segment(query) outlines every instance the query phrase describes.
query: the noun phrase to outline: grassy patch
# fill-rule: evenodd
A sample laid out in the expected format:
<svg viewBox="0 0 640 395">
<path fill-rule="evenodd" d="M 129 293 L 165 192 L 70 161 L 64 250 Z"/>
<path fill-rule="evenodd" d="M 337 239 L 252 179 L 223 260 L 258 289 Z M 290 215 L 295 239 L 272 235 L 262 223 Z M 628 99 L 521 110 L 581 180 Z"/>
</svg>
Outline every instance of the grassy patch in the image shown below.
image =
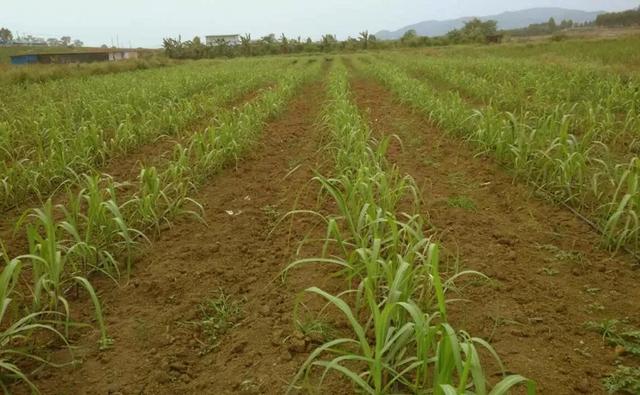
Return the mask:
<svg viewBox="0 0 640 395">
<path fill-rule="evenodd" d="M 586 327 L 601 334 L 604 340 L 610 345 L 616 347 L 616 354 L 621 356 L 626 354 L 631 355 L 636 357 L 640 356 L 640 330 L 626 326 L 622 327 L 623 322 L 616 320 L 605 320 L 601 322 L 587 322 Z M 636 394 L 640 394 L 640 368 L 619 365 L 614 373 L 610 375 L 603 380 L 603 384 L 607 391 L 612 394 L 617 393 Z"/>
<path fill-rule="evenodd" d="M 619 354 L 626 353 L 631 354 L 636 356 L 640 356 L 640 329 L 625 327 L 621 329 L 621 323 L 625 324 L 618 320 L 606 320 L 601 322 L 589 322 L 586 324 L 589 329 L 601 333 L 604 339 L 611 345 L 616 346 Z"/>
<path fill-rule="evenodd" d="M 262 211 L 271 227 L 275 226 L 281 218 L 282 214 L 276 205 L 266 205 L 262 207 Z"/>
<path fill-rule="evenodd" d="M 245 300 L 238 299 L 234 299 L 220 290 L 217 296 L 207 300 L 198 306 L 199 319 L 190 323 L 199 329 L 204 339 L 200 340 L 204 347 L 203 353 L 207 353 L 214 349 L 219 345 L 220 337 L 237 325 L 243 314 L 242 306 Z"/>
<path fill-rule="evenodd" d="M 476 211 L 477 209 L 476 203 L 469 197 L 460 195 L 461 196 L 455 196 L 448 198 L 447 203 L 451 207 L 460 208 L 471 211 Z"/>
<path fill-rule="evenodd" d="M 612 394 L 618 393 L 635 394 L 640 394 L 640 368 L 635 368 L 624 366 L 620 366 L 616 371 L 605 379 L 603 383 L 607 391 Z"/>
</svg>

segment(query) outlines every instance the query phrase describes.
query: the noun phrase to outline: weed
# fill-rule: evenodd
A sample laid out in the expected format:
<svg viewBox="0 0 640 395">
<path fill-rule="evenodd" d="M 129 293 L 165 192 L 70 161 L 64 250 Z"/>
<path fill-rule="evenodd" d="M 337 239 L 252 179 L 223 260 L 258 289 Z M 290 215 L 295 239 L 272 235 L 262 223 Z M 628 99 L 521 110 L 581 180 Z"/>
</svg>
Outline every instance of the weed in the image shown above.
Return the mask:
<svg viewBox="0 0 640 395">
<path fill-rule="evenodd" d="M 189 322 L 190 324 L 198 328 L 204 337 L 204 341 L 201 341 L 204 347 L 203 353 L 209 353 L 219 345 L 220 337 L 237 325 L 243 314 L 242 307 L 244 300 L 234 300 L 221 289 L 217 296 L 206 301 L 198 306 L 198 313 L 199 317 L 198 321 Z"/>
<path fill-rule="evenodd" d="M 450 207 L 457 208 L 461 208 L 470 211 L 476 211 L 477 207 L 475 201 L 469 197 L 465 196 L 454 196 L 447 199 L 447 203 Z"/>
<path fill-rule="evenodd" d="M 635 368 L 624 366 L 619 366 L 616 371 L 603 380 L 604 388 L 611 394 L 620 393 L 624 393 L 632 395 L 640 394 L 640 368 Z"/>
<path fill-rule="evenodd" d="M 633 328 L 620 329 L 621 322 L 618 320 L 607 320 L 600 322 L 587 322 L 586 327 L 602 334 L 604 340 L 608 342 L 611 345 L 617 346 L 619 348 L 618 352 L 631 354 L 636 356 L 640 356 L 640 330 Z"/>
<path fill-rule="evenodd" d="M 263 213 L 266 217 L 270 227 L 273 227 L 278 224 L 278 223 L 282 216 L 282 214 L 276 205 L 267 205 L 261 208 Z"/>
<path fill-rule="evenodd" d="M 557 269 L 556 269 L 548 267 L 544 267 L 539 271 L 549 276 L 554 276 L 560 273 L 559 272 Z"/>
<path fill-rule="evenodd" d="M 550 244 L 537 244 L 536 247 L 552 255 L 553 259 L 557 261 L 564 262 L 578 263 L 582 263 L 584 259 L 583 255 L 579 252 L 573 251 L 568 251 L 554 245 Z"/>
</svg>

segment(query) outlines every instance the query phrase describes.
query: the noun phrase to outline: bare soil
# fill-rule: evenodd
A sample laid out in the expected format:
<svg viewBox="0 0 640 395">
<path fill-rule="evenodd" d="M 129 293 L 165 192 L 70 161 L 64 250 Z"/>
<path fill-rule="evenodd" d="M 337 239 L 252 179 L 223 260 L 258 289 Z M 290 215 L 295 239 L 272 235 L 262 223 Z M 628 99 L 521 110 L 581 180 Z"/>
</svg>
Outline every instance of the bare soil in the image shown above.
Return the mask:
<svg viewBox="0 0 640 395">
<path fill-rule="evenodd" d="M 421 187 L 425 200 L 425 210 L 445 250 L 445 256 L 450 265 L 482 272 L 492 279 L 486 282 L 471 278 L 459 283 L 462 301 L 449 306 L 457 328 L 491 341 L 509 371 L 524 375 L 538 382 L 539 394 L 603 394 L 601 379 L 614 369 L 614 361 L 626 359 L 604 343 L 600 335 L 585 329 L 585 322 L 609 319 L 627 319 L 635 326 L 639 326 L 640 272 L 631 258 L 623 255 L 613 256 L 601 246 L 600 236 L 569 212 L 532 194 L 530 187 L 513 180 L 507 172 L 489 158 L 477 155 L 469 145 L 433 127 L 422 117 L 395 102 L 391 94 L 376 82 L 355 76 L 352 85 L 356 101 L 368 117 L 375 132 L 379 134 L 397 134 L 404 144 L 394 143 L 388 156 L 401 170 L 413 176 Z"/>
</svg>

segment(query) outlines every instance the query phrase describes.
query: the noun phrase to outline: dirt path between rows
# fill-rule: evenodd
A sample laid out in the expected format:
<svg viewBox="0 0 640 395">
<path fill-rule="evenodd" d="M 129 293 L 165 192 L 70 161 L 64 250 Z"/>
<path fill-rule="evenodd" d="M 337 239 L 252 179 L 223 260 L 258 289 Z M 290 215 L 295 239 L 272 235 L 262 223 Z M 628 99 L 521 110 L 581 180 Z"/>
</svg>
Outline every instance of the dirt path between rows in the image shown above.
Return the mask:
<svg viewBox="0 0 640 395">
<path fill-rule="evenodd" d="M 317 165 L 324 159 L 321 154 L 321 131 L 316 125 L 324 97 L 324 85 L 318 81 L 304 88 L 283 115 L 266 127 L 262 140 L 250 155 L 212 179 L 200 192 L 197 200 L 204 205 L 207 226 L 192 222 L 184 222 L 163 233 L 136 268 L 133 280 L 119 289 L 99 284 L 106 311 L 109 332 L 115 341 L 114 346 L 103 353 L 96 350 L 97 333 L 93 331 L 79 342 L 87 348 L 84 363 L 76 368 L 44 371 L 36 382 L 44 394 L 198 394 L 257 393 L 282 394 L 311 348 L 309 340 L 297 337 L 292 323 L 294 302 L 300 291 L 311 285 L 326 286 L 333 291 L 327 269 L 310 267 L 293 272 L 284 285 L 277 275 L 291 260 L 300 240 L 317 225 L 312 219 L 300 217 L 279 227 L 269 236 L 277 217 L 295 207 L 309 209 L 317 206 L 317 185 L 309 182 Z M 201 320 L 198 305 L 218 296 L 221 289 L 233 301 L 241 302 L 241 318 L 220 340 L 216 348 L 209 350 L 205 347 L 206 337 L 193 323 Z M 90 306 L 76 306 L 75 310 L 90 311 Z"/>
<path fill-rule="evenodd" d="M 466 282 L 460 295 L 469 301 L 451 304 L 455 327 L 490 340 L 510 372 L 520 373 L 537 381 L 540 394 L 600 394 L 605 392 L 600 379 L 613 370 L 615 359 L 634 365 L 628 357 L 616 355 L 612 347 L 604 345 L 601 335 L 584 329 L 585 322 L 609 319 L 628 319 L 632 325 L 639 326 L 640 274 L 629 258 L 624 256 L 613 257 L 600 247 L 599 235 L 567 211 L 532 196 L 528 186 L 512 182 L 512 178 L 489 158 L 475 156 L 469 145 L 429 125 L 425 119 L 393 101 L 392 95 L 378 83 L 355 75 L 351 82 L 355 98 L 377 133 L 396 134 L 402 139 L 404 148 L 395 142 L 390 151 L 390 159 L 415 178 L 425 197 L 425 210 L 445 249 L 448 262 L 458 262 L 462 268 L 481 271 L 492 278 L 491 282 Z"/>
</svg>

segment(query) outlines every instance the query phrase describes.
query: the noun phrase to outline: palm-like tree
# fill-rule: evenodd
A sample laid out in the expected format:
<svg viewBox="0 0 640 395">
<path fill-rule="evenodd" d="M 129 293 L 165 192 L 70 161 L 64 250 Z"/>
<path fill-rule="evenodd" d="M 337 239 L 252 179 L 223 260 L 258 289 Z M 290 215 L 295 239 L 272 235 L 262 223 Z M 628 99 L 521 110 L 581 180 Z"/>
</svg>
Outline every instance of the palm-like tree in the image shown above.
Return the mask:
<svg viewBox="0 0 640 395">
<path fill-rule="evenodd" d="M 240 37 L 242 50 L 245 56 L 251 56 L 252 54 L 251 41 L 251 35 L 249 34 L 244 34 L 246 35 Z"/>
<path fill-rule="evenodd" d="M 364 31 L 359 33 L 360 38 L 359 38 L 363 45 L 363 49 L 368 49 L 369 41 L 369 34 L 368 30 L 366 30 Z"/>
</svg>

